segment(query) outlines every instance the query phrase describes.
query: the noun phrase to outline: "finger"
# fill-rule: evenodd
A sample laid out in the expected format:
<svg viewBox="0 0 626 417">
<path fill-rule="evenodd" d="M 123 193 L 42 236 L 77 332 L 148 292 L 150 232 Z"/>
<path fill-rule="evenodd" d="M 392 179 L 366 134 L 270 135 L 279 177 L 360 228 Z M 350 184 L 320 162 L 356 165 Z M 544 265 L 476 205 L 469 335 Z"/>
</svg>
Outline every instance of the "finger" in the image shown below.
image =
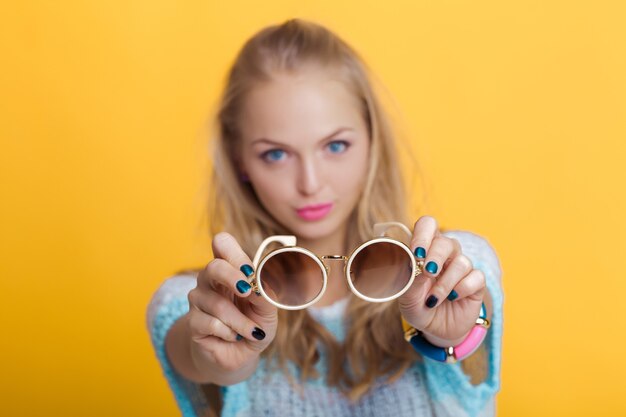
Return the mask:
<svg viewBox="0 0 626 417">
<path fill-rule="evenodd" d="M 269 302 L 263 297 L 259 293 L 255 293 L 258 297 L 248 297 L 252 293 L 247 288 L 246 283 L 250 284 L 254 273 L 255 273 L 252 262 L 233 236 L 225 232 L 216 234 L 213 240 L 213 247 L 214 255 L 219 257 L 225 260 L 240 271 L 243 277 L 236 281 L 242 290 L 245 290 L 243 296 L 247 298 L 247 301 L 253 305 L 256 313 L 265 317 L 276 316 L 276 307 Z"/>
<path fill-rule="evenodd" d="M 436 235 L 438 227 L 437 222 L 434 217 L 425 215 L 419 218 L 416 222 L 414 226 L 410 247 L 417 258 L 421 260 L 425 258 L 432 241 Z"/>
<path fill-rule="evenodd" d="M 241 336 L 231 328 L 215 317 L 196 310 L 195 312 L 190 313 L 189 320 L 189 326 L 192 339 L 197 341 L 210 336 L 215 336 L 225 341 L 234 342 L 240 340 Z"/>
<path fill-rule="evenodd" d="M 450 262 L 457 256 L 461 254 L 462 254 L 462 248 L 460 242 L 455 238 L 445 236 L 452 241 L 453 249 L 448 259 L 444 262 L 442 269 L 444 272 Z"/>
<path fill-rule="evenodd" d="M 426 307 L 433 308 L 437 306 L 453 293 L 451 301 L 458 296 L 458 292 L 452 293 L 452 292 L 457 284 L 472 271 L 473 267 L 471 260 L 466 256 L 462 254 L 450 259 L 451 261 L 440 275 L 431 289 L 426 299 Z"/>
<path fill-rule="evenodd" d="M 224 287 L 233 293 L 241 297 L 245 297 L 249 296 L 251 287 L 244 275 L 226 260 L 218 257 L 209 262 L 198 279 L 198 285 L 207 290 L 217 290 L 220 286 Z"/>
<path fill-rule="evenodd" d="M 253 271 L 252 261 L 243 250 L 235 238 L 230 233 L 222 232 L 215 235 L 212 242 L 212 245 L 214 256 L 225 260 L 242 273 L 247 278 L 252 275 Z"/>
<path fill-rule="evenodd" d="M 189 294 L 190 305 L 192 305 L 205 314 L 216 318 L 233 331 L 252 341 L 265 339 L 265 332 L 261 327 L 245 315 L 229 300 L 220 294 L 214 291 L 192 291 Z"/>
<path fill-rule="evenodd" d="M 424 273 L 428 276 L 437 277 L 442 273 L 444 262 L 454 255 L 455 245 L 451 238 L 441 235 L 434 238 L 428 250 L 428 253 L 425 259 Z"/>
<path fill-rule="evenodd" d="M 483 272 L 478 269 L 473 269 L 470 273 L 457 284 L 454 289 L 458 295 L 457 301 L 465 298 L 477 300 L 483 300 L 486 289 L 486 280 Z"/>
</svg>

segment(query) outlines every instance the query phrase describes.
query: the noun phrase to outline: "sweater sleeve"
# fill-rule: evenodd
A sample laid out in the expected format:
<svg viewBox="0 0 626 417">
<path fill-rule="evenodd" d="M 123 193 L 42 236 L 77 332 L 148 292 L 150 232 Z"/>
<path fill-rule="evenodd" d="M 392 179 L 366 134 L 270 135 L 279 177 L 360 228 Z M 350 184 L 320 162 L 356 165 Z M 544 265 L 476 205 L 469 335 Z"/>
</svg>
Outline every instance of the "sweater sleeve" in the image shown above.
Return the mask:
<svg viewBox="0 0 626 417">
<path fill-rule="evenodd" d="M 477 385 L 473 385 L 470 381 L 470 377 L 463 372 L 460 362 L 452 364 L 440 362 L 424 357 L 424 367 L 428 388 L 431 395 L 437 416 L 473 417 L 478 416 L 484 417 L 495 415 L 495 396 L 500 388 L 501 354 L 501 345 L 503 326 L 503 291 L 501 281 L 501 269 L 499 261 L 494 250 L 485 238 L 467 231 L 446 231 L 443 235 L 457 239 L 460 243 L 464 254 L 472 261 L 474 268 L 482 271 L 485 275 L 487 288 L 493 300 L 493 309 L 491 319 L 491 325 L 484 341 L 487 352 L 487 362 L 488 370 L 486 379 Z"/>
<path fill-rule="evenodd" d="M 200 385 L 183 377 L 172 366 L 165 352 L 165 339 L 169 330 L 175 322 L 189 311 L 189 307 L 187 295 L 197 285 L 195 276 L 179 275 L 168 278 L 153 295 L 149 303 L 147 311 L 147 326 L 155 353 L 163 373 L 173 393 L 183 417 L 196 417 L 204 414 L 208 408 L 205 396 Z"/>
</svg>

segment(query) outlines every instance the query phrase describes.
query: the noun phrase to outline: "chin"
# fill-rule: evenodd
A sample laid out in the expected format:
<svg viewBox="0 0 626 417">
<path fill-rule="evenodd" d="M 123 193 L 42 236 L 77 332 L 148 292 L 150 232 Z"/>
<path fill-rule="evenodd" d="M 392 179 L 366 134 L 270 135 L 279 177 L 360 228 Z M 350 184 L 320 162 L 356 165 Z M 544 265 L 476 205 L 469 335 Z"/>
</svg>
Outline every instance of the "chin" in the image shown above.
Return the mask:
<svg viewBox="0 0 626 417">
<path fill-rule="evenodd" d="M 335 233 L 342 225 L 332 218 L 324 219 L 312 222 L 305 221 L 299 218 L 295 222 L 290 229 L 298 238 L 308 240 L 315 240 L 325 238 Z"/>
<path fill-rule="evenodd" d="M 317 225 L 313 224 L 309 224 L 294 230 L 294 234 L 300 239 L 311 240 L 315 240 L 327 237 L 333 233 L 335 229 L 325 227 L 321 227 Z"/>
</svg>

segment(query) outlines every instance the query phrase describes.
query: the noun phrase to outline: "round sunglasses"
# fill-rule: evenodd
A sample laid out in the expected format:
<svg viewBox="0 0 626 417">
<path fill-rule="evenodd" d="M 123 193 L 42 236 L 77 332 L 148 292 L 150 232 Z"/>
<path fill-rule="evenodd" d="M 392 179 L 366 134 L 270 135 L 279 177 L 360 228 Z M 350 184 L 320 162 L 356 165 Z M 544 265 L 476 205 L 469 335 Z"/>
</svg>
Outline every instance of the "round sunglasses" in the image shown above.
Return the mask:
<svg viewBox="0 0 626 417">
<path fill-rule="evenodd" d="M 330 268 L 325 262 L 329 260 L 343 261 L 346 280 L 351 290 L 355 295 L 369 302 L 384 302 L 392 300 L 400 296 L 410 288 L 416 276 L 423 272 L 424 261 L 417 261 L 408 246 L 401 241 L 385 236 L 390 227 L 400 227 L 410 238 L 412 234 L 408 227 L 398 222 L 376 223 L 373 228 L 376 237 L 363 243 L 353 250 L 349 256 L 339 255 L 325 255 L 321 257 L 310 251 L 297 245 L 296 237 L 289 235 L 277 235 L 266 238 L 259 247 L 253 261 L 255 273 L 249 278 L 252 289 L 257 295 L 261 295 L 276 307 L 289 310 L 304 309 L 317 302 L 325 292 Z M 262 255 L 271 243 L 278 243 L 284 246 Z"/>
</svg>

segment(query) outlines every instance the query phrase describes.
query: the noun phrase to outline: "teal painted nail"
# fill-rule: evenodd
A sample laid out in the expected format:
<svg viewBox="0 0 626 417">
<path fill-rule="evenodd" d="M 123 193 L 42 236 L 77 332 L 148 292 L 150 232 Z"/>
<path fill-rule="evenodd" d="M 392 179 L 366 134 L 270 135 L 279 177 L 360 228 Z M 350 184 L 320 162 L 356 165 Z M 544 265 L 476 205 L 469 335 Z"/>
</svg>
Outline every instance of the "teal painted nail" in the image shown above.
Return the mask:
<svg viewBox="0 0 626 417">
<path fill-rule="evenodd" d="M 252 267 L 250 265 L 246 264 L 245 264 L 240 267 L 241 272 L 243 272 L 246 276 L 247 277 L 251 276 L 253 273 L 254 272 Z"/>
<path fill-rule="evenodd" d="M 437 272 L 438 268 L 437 264 L 433 261 L 429 261 L 431 262 L 428 262 L 425 268 L 429 273 L 434 274 Z"/>
<path fill-rule="evenodd" d="M 248 291 L 251 287 L 251 285 L 247 282 L 244 280 L 240 280 L 236 283 L 236 287 L 239 292 L 243 294 L 244 293 Z"/>
<path fill-rule="evenodd" d="M 238 341 L 244 338 L 243 337 L 243 336 L 239 334 L 237 334 L 236 339 Z"/>
<path fill-rule="evenodd" d="M 414 255 L 418 258 L 425 258 L 426 254 L 426 252 L 424 248 L 422 247 L 417 247 L 414 252 Z"/>
<path fill-rule="evenodd" d="M 458 293 L 454 290 L 452 290 L 448 296 L 447 299 L 451 301 L 454 301 L 457 297 L 458 299 Z"/>
</svg>

